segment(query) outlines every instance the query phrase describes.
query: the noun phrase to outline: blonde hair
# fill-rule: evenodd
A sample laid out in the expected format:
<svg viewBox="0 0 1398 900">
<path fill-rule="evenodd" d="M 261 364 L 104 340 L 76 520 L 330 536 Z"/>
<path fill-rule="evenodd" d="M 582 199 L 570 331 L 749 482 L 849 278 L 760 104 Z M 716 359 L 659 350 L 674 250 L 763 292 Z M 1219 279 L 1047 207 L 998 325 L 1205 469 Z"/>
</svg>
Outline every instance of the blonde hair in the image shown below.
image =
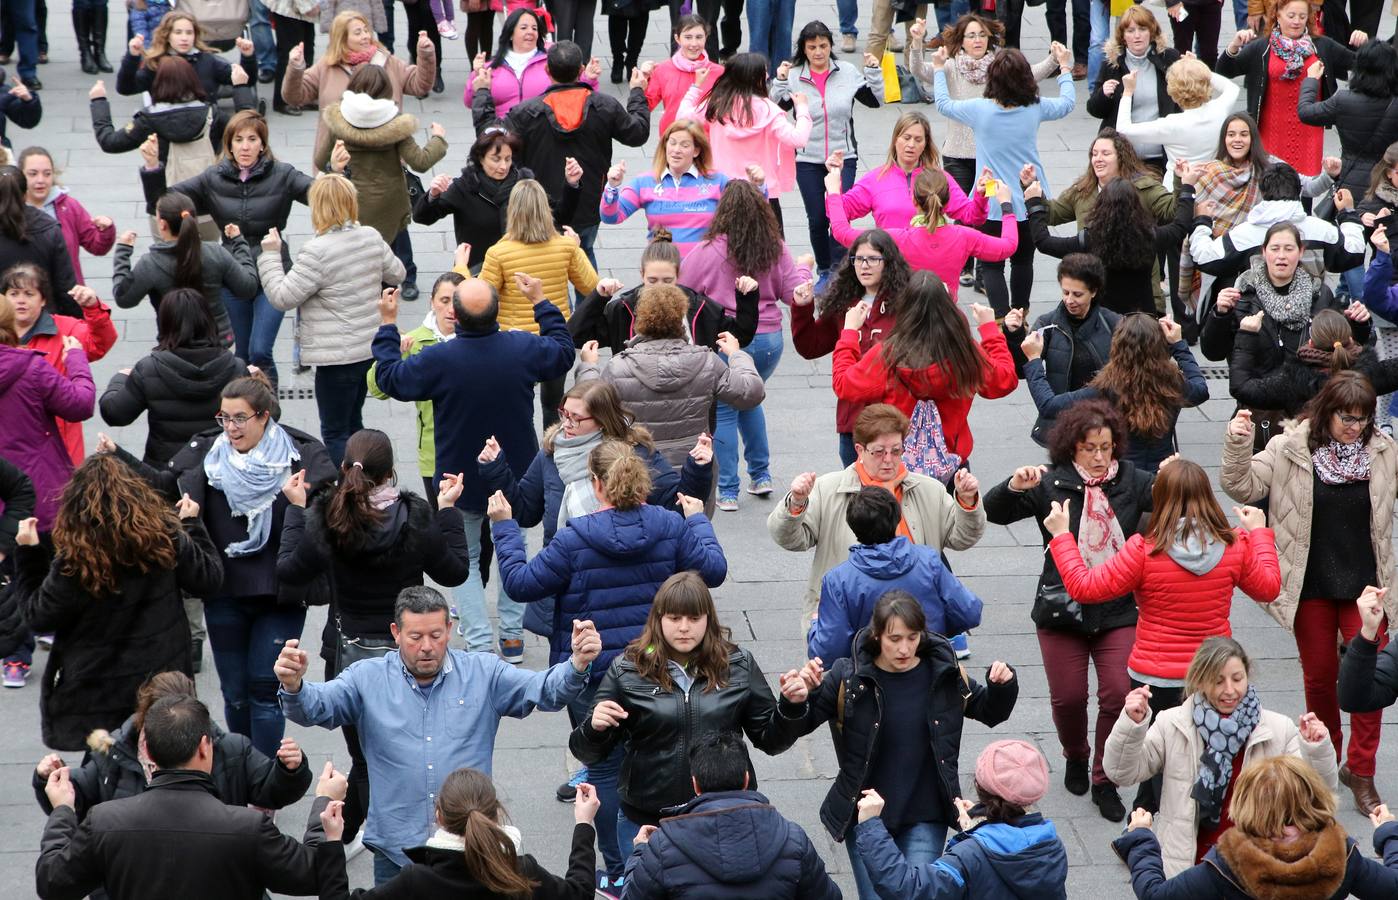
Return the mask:
<svg viewBox="0 0 1398 900">
<path fill-rule="evenodd" d="M 638 457 L 632 445 L 621 441 L 605 440 L 589 454 L 589 473 L 602 483 L 603 491 L 612 507 L 623 511 L 636 509 L 645 504 L 652 488 L 652 480 L 647 464 Z"/>
<path fill-rule="evenodd" d="M 1242 771 L 1234 787 L 1229 812 L 1235 827 L 1244 834 L 1259 838 L 1274 838 L 1281 835 L 1285 826 L 1291 825 L 1305 832 L 1319 832 L 1333 824 L 1336 808 L 1335 796 L 1309 762 L 1291 755 L 1283 754 L 1262 759 L 1249 764 Z"/>
<path fill-rule="evenodd" d="M 358 218 L 357 189 L 351 181 L 342 175 L 333 173 L 320 173 L 310 187 L 308 196 L 313 228 L 317 235 L 323 234 L 335 228 L 355 223 Z"/>
<path fill-rule="evenodd" d="M 378 49 L 383 49 L 369 19 L 362 13 L 350 10 L 337 13 L 331 25 L 327 48 L 322 58 L 325 67 L 329 68 L 343 63 L 348 53 L 348 34 L 352 21 L 359 21 L 369 30 L 373 44 Z"/>
<path fill-rule="evenodd" d="M 1120 17 L 1115 29 L 1103 49 L 1105 59 L 1115 60 L 1117 56 L 1125 52 L 1125 29 L 1132 25 L 1143 26 L 1149 30 L 1152 43 L 1157 53 L 1164 51 L 1168 44 L 1159 23 L 1151 11 L 1139 5 L 1134 5 L 1127 8 Z"/>
<path fill-rule="evenodd" d="M 700 124 L 692 120 L 682 119 L 675 121 L 662 132 L 653 159 L 653 173 L 657 183 L 668 168 L 666 149 L 669 137 L 678 132 L 683 131 L 689 134 L 698 153 L 693 163 L 701 177 L 707 177 L 713 169 L 712 151 L 706 132 Z"/>
<path fill-rule="evenodd" d="M 19 345 L 19 338 L 16 321 L 16 316 L 13 306 L 4 294 L 0 292 L 0 345 L 14 347 Z"/>
<path fill-rule="evenodd" d="M 1192 109 L 1201 106 L 1209 100 L 1212 95 L 1211 71 L 1202 61 L 1195 59 L 1180 59 L 1169 66 L 1166 75 L 1167 94 L 1183 109 Z"/>
<path fill-rule="evenodd" d="M 922 128 L 926 139 L 923 153 L 919 161 L 924 170 L 940 169 L 942 166 L 939 153 L 934 140 L 930 120 L 922 113 L 914 111 L 902 114 L 893 127 L 884 172 L 898 165 L 897 150 L 898 138 L 911 127 L 917 126 Z"/>
<path fill-rule="evenodd" d="M 1251 675 L 1251 661 L 1243 647 L 1234 639 L 1224 636 L 1214 636 L 1203 640 L 1190 663 L 1185 676 L 1185 692 L 1190 695 L 1206 691 L 1208 687 L 1216 683 L 1223 669 L 1231 659 L 1238 659 L 1246 670 Z"/>
<path fill-rule="evenodd" d="M 547 194 L 539 182 L 532 179 L 520 179 L 511 190 L 507 207 L 506 230 L 503 238 L 527 244 L 543 244 L 557 236 Z"/>
</svg>

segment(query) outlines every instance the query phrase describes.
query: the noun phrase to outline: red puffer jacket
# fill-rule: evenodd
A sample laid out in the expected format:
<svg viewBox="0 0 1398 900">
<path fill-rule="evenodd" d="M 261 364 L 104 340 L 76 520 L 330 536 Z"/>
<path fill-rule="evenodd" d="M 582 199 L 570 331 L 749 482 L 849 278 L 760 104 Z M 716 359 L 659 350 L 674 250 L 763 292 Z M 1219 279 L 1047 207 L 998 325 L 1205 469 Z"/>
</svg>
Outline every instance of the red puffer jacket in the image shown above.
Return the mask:
<svg viewBox="0 0 1398 900">
<path fill-rule="evenodd" d="M 818 359 L 833 352 L 844 329 L 844 313 L 830 314 L 820 317 L 815 316 L 815 304 L 798 305 L 794 303 L 790 307 L 793 346 L 804 359 Z M 874 304 L 865 322 L 859 331 L 859 353 L 866 354 L 891 333 L 895 321 L 890 302 L 880 297 Z M 836 432 L 842 434 L 853 433 L 855 419 L 868 403 L 851 401 L 837 397 L 836 414 Z"/>
<path fill-rule="evenodd" d="M 1178 564 L 1167 553 L 1151 554 L 1152 545 L 1141 535 L 1133 535 L 1120 552 L 1106 563 L 1088 570 L 1072 533 L 1055 536 L 1049 546 L 1069 596 L 1082 603 L 1105 602 L 1134 591 L 1139 611 L 1135 643 L 1127 663 L 1133 672 L 1168 679 L 1182 679 L 1202 640 L 1212 636 L 1231 636 L 1229 616 L 1235 586 L 1259 603 L 1271 603 L 1279 594 L 1281 583 L 1273 531 L 1265 527 L 1248 532 L 1236 530 L 1237 540 L 1226 548 L 1220 562 L 1204 575 L 1195 575 Z"/>
</svg>

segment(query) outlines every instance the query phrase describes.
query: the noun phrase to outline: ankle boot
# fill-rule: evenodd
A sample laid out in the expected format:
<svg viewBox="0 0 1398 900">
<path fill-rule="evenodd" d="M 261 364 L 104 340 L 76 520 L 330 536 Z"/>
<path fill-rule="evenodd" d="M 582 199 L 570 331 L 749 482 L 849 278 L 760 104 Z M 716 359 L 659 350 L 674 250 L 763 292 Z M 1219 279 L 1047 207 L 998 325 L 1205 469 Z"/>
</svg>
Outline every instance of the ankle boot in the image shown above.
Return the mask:
<svg viewBox="0 0 1398 900">
<path fill-rule="evenodd" d="M 108 27 L 108 8 L 104 5 L 92 10 L 91 50 L 94 62 L 100 72 L 111 74 L 114 70 L 107 57 L 105 51 Z"/>
<path fill-rule="evenodd" d="M 99 71 L 92 57 L 89 35 L 93 15 L 90 9 L 75 7 L 72 11 L 72 21 L 80 55 L 80 65 L 83 72 L 89 75 L 95 74 Z"/>
</svg>

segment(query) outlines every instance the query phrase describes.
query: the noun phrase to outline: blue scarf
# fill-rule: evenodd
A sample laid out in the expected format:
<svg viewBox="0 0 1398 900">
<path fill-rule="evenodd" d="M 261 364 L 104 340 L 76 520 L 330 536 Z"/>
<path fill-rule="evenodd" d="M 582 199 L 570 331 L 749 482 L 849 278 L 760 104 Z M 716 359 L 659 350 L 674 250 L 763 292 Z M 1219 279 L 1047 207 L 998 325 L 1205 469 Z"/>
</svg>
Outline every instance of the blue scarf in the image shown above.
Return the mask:
<svg viewBox="0 0 1398 900">
<path fill-rule="evenodd" d="M 299 461 L 300 456 L 288 432 L 271 419 L 258 445 L 246 453 L 240 453 L 233 448 L 226 432 L 217 438 L 204 460 L 204 470 L 210 486 L 223 492 L 234 516 L 248 518 L 248 537 L 245 541 L 229 544 L 224 551 L 228 557 L 248 556 L 262 551 L 271 535 L 272 520 L 271 509 L 283 486 L 290 476 L 293 463 Z"/>
</svg>

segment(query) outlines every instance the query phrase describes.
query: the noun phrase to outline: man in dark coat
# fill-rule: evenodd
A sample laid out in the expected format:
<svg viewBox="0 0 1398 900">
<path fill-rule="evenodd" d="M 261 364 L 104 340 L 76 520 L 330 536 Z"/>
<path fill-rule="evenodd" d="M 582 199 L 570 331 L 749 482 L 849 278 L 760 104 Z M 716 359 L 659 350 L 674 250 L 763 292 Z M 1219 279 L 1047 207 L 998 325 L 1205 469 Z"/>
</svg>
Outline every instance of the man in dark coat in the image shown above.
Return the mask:
<svg viewBox="0 0 1398 900">
<path fill-rule="evenodd" d="M 323 842 L 320 815 L 331 800 L 343 800 L 348 782 L 328 763 L 317 787 L 304 844 L 284 835 L 261 810 L 226 806 L 219 798 L 211 775 L 214 759 L 211 720 L 206 706 L 191 696 L 165 697 L 152 706 L 145 719 L 145 746 L 156 771 L 148 790 L 137 796 L 96 805 L 80 825 L 74 807 L 74 790 L 66 767 L 53 771 L 45 790 L 54 809 L 46 825 L 36 870 L 37 893 L 44 900 L 76 900 L 103 886 L 112 900 L 189 897 L 205 900 L 258 900 L 266 890 L 295 895 L 316 895 L 328 872 L 345 865 L 341 842 Z"/>
<path fill-rule="evenodd" d="M 689 753 L 695 797 L 656 826 L 643 826 L 624 874 L 627 900 L 657 900 L 670 897 L 735 898 L 753 900 L 839 900 L 842 892 L 829 876 L 809 837 L 799 826 L 783 817 L 760 792 L 747 790 L 750 763 L 741 737 L 733 733 L 706 734 Z"/>
</svg>

